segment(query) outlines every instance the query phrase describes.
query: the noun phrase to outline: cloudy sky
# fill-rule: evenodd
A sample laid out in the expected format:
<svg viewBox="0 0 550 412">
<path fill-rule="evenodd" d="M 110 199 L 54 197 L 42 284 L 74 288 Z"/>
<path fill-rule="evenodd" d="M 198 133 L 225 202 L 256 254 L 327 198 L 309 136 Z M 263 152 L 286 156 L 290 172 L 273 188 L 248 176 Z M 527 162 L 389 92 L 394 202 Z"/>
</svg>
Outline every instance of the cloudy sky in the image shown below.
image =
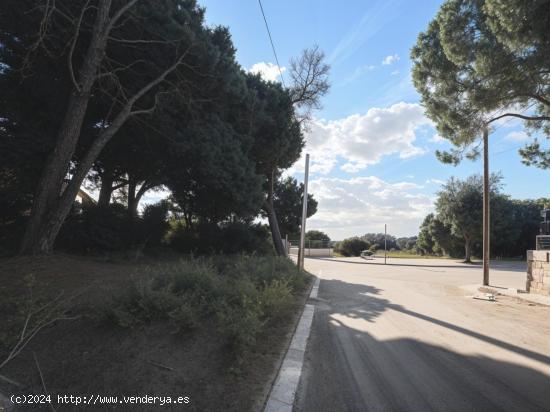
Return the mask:
<svg viewBox="0 0 550 412">
<path fill-rule="evenodd" d="M 284 75 L 289 59 L 299 55 L 302 49 L 317 43 L 324 51 L 331 66 L 331 91 L 324 101 L 324 108 L 316 113 L 307 133 L 306 152 L 311 154 L 310 190 L 319 202 L 318 213 L 308 220 L 308 228 L 323 229 L 335 240 L 349 236 L 382 231 L 386 222 L 390 233 L 400 236 L 416 234 L 423 217 L 432 210 L 435 196 L 442 182 L 452 176 L 462 177 L 481 172 L 481 163 L 466 161 L 457 167 L 440 164 L 435 158 L 434 150 L 447 148 L 448 144 L 436 134 L 432 124 L 425 116 L 410 78 L 411 65 L 409 52 L 420 31 L 424 30 L 439 8 L 440 1 L 349 0 L 342 2 L 327 0 L 262 0 Z M 257 0 L 198 0 L 205 7 L 208 24 L 229 26 L 241 65 L 248 70 L 261 73 L 267 79 L 279 81 L 279 76 Z M 499 124 L 491 139 L 491 169 L 503 173 L 506 192 L 517 198 L 550 196 L 539 191 L 542 185 L 533 183 L 548 178 L 548 173 L 521 165 L 517 150 L 529 139 L 515 120 Z M 303 181 L 304 160 L 300 159 L 287 173 Z"/>
</svg>

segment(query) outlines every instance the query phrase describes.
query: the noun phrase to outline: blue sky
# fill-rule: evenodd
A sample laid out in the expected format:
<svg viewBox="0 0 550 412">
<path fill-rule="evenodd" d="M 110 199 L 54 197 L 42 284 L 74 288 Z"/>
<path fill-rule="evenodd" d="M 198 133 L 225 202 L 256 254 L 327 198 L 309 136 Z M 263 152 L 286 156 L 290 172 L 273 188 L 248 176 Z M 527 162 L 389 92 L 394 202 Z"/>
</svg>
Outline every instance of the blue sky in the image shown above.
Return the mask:
<svg viewBox="0 0 550 412">
<path fill-rule="evenodd" d="M 456 167 L 440 164 L 434 156 L 435 150 L 450 147 L 436 135 L 435 130 L 423 113 L 418 96 L 411 82 L 409 52 L 418 35 L 435 15 L 441 1 L 382 1 L 350 0 L 343 2 L 323 0 L 262 0 L 273 37 L 281 66 L 286 67 L 293 56 L 298 56 L 302 49 L 317 44 L 324 51 L 331 66 L 331 90 L 323 101 L 324 108 L 317 112 L 308 132 L 306 149 L 312 156 L 311 190 L 319 202 L 318 213 L 308 221 L 308 227 L 324 230 L 334 239 L 381 230 L 386 222 L 390 233 L 400 236 L 416 234 L 423 217 L 433 209 L 433 201 L 442 181 L 452 176 L 462 177 L 481 172 L 481 163 L 466 161 Z M 272 51 L 257 0 L 198 0 L 206 9 L 207 22 L 212 25 L 224 25 L 230 28 L 240 64 L 246 69 L 261 69 L 266 77 L 277 80 Z M 491 169 L 504 175 L 505 192 L 517 198 L 535 198 L 550 195 L 540 191 L 542 179 L 548 179 L 548 172 L 522 165 L 517 150 L 528 140 L 517 120 L 500 123 L 491 136 Z M 303 158 L 288 173 L 302 181 Z"/>
</svg>

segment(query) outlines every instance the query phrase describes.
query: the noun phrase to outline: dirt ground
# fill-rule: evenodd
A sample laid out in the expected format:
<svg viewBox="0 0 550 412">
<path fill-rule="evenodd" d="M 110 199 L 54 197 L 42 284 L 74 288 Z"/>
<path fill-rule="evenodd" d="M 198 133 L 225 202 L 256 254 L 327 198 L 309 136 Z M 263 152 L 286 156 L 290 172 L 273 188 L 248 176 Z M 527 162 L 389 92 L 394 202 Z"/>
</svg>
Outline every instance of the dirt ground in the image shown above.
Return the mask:
<svg viewBox="0 0 550 412">
<path fill-rule="evenodd" d="M 0 261 L 0 309 L 5 330 L 15 327 L 16 309 L 14 298 L 23 299 L 28 293 L 24 277 L 32 273 L 36 279 L 35 293 L 52 297 L 63 292 L 62 299 L 73 295 L 71 315 L 78 319 L 60 321 L 40 332 L 17 358 L 8 364 L 0 373 L 18 386 L 0 378 L 0 393 L 8 397 L 12 394 L 44 394 L 46 389 L 53 399 L 56 395 L 95 396 L 152 396 L 189 397 L 189 404 L 172 406 L 130 405 L 121 404 L 96 406 L 54 404 L 57 411 L 114 410 L 150 411 L 155 410 L 225 411 L 245 411 L 258 409 L 295 320 L 290 318 L 288 324 L 271 327 L 258 341 L 253 351 L 243 354 L 241 363 L 228 356 L 224 343 L 217 340 L 209 325 L 200 328 L 198 332 L 175 336 L 167 323 L 129 330 L 116 328 L 99 323 L 90 312 L 90 307 L 98 305 L 115 290 L 122 288 L 134 277 L 144 276 L 147 267 L 153 265 L 155 261 L 127 262 L 114 262 L 63 255 L 55 255 L 50 257 L 5 259 Z M 296 313 L 305 298 L 300 296 L 296 303 Z M 27 405 L 19 410 L 35 410 Z M 36 360 L 42 373 L 43 383 L 40 377 Z"/>
</svg>

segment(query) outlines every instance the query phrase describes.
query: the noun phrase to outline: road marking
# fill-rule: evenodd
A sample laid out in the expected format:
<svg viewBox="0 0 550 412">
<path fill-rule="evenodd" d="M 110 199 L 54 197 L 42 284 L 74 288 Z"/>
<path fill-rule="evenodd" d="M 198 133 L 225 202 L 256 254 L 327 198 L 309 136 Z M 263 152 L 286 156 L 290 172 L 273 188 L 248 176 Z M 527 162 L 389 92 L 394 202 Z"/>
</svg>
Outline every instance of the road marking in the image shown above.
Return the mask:
<svg viewBox="0 0 550 412">
<path fill-rule="evenodd" d="M 301 317 L 274 384 L 265 407 L 264 412 L 292 412 L 297 389 L 302 371 L 303 365 L 303 360 L 311 328 L 314 312 L 314 305 L 306 304 Z M 320 279 L 317 278 L 310 294 L 310 298 L 317 298 Z"/>
</svg>

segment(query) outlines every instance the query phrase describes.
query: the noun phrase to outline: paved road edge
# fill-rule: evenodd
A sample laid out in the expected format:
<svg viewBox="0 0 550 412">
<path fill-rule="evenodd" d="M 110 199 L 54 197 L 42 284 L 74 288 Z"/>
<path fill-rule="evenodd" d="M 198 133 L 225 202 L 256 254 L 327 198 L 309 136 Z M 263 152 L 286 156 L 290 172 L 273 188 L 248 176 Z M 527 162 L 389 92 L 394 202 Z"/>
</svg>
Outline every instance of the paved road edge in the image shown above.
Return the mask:
<svg viewBox="0 0 550 412">
<path fill-rule="evenodd" d="M 274 384 L 271 390 L 263 412 L 290 412 L 292 411 L 298 385 L 302 371 L 304 356 L 311 328 L 314 312 L 314 305 L 306 303 L 290 344 L 288 348 Z M 319 287 L 320 279 L 317 277 L 310 293 L 310 299 L 316 299 Z"/>
</svg>

